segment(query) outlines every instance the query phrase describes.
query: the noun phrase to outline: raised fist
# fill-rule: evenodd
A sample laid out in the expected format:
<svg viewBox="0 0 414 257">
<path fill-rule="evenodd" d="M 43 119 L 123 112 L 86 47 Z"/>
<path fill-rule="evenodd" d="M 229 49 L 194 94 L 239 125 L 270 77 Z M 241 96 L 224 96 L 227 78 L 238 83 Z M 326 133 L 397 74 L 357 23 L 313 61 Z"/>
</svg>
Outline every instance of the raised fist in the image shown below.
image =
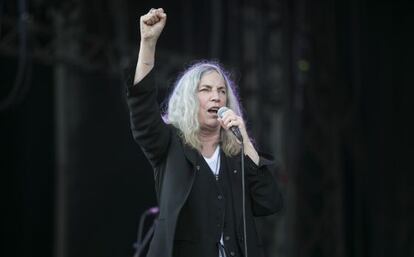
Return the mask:
<svg viewBox="0 0 414 257">
<path fill-rule="evenodd" d="M 140 26 L 141 40 L 151 41 L 152 40 L 156 41 L 161 33 L 166 23 L 167 16 L 163 9 L 161 8 L 156 9 L 152 8 L 148 13 L 140 17 Z"/>
</svg>

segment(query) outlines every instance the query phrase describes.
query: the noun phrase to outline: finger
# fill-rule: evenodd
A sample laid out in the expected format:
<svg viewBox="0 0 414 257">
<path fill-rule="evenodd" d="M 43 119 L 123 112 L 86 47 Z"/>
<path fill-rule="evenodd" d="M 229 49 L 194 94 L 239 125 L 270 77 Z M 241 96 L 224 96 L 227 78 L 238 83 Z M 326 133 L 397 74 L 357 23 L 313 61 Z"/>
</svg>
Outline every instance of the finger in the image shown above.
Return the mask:
<svg viewBox="0 0 414 257">
<path fill-rule="evenodd" d="M 153 22 L 151 18 L 148 18 L 144 20 L 144 22 L 145 24 L 150 26 L 153 25 Z"/>
<path fill-rule="evenodd" d="M 228 127 L 225 125 L 223 120 L 222 119 L 218 119 L 218 120 L 220 124 L 223 129 L 228 130 Z"/>
<path fill-rule="evenodd" d="M 155 15 L 151 15 L 150 19 L 149 17 L 148 25 L 154 25 L 158 21 Z"/>
<path fill-rule="evenodd" d="M 145 16 L 144 14 L 144 20 L 148 22 L 149 20 L 153 20 L 154 18 L 158 18 L 158 13 L 155 9 L 151 9 Z"/>
<path fill-rule="evenodd" d="M 157 13 L 157 16 L 156 17 L 160 20 L 164 19 L 166 16 L 166 14 L 164 13 Z"/>
<path fill-rule="evenodd" d="M 226 117 L 228 118 L 223 119 L 223 123 L 226 128 L 228 128 L 230 123 L 232 120 L 230 117 Z"/>
<path fill-rule="evenodd" d="M 231 122 L 231 118 L 229 117 L 227 117 L 223 119 L 223 123 L 227 128 L 230 122 Z"/>
<path fill-rule="evenodd" d="M 158 19 L 162 21 L 165 21 L 167 15 L 166 14 L 162 8 L 158 8 L 160 9 L 157 9 L 155 13 Z"/>
<path fill-rule="evenodd" d="M 158 15 L 154 15 L 152 18 L 155 24 L 156 23 L 160 20 L 160 18 Z"/>
<path fill-rule="evenodd" d="M 233 114 L 229 114 L 223 117 L 223 119 L 225 124 L 228 125 L 231 121 L 236 120 L 237 120 L 237 116 Z"/>
<path fill-rule="evenodd" d="M 228 128 L 235 126 L 235 127 L 239 127 L 240 123 L 238 120 L 231 120 L 227 125 Z"/>
<path fill-rule="evenodd" d="M 141 16 L 141 19 L 145 24 L 150 25 L 152 24 L 150 24 L 151 22 L 151 17 L 153 17 L 149 14 L 145 14 L 147 15 Z"/>
<path fill-rule="evenodd" d="M 220 124 L 220 125 L 224 127 L 225 125 L 224 124 L 224 120 L 222 118 L 218 117 L 217 119 Z"/>
<path fill-rule="evenodd" d="M 154 10 L 150 15 L 151 17 L 151 21 L 154 23 L 156 23 L 158 18 L 157 16 L 157 12 Z"/>
</svg>

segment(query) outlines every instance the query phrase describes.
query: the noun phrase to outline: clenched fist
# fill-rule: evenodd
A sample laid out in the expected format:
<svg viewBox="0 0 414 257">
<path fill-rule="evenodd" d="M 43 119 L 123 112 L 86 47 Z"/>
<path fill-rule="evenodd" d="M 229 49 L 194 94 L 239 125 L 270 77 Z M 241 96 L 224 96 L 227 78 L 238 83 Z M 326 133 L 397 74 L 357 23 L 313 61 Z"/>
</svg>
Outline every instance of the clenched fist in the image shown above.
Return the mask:
<svg viewBox="0 0 414 257">
<path fill-rule="evenodd" d="M 166 22 L 167 16 L 163 9 L 161 8 L 156 9 L 152 8 L 148 13 L 140 17 L 140 26 L 141 40 L 148 41 L 156 42 L 162 31 L 165 26 Z"/>
</svg>

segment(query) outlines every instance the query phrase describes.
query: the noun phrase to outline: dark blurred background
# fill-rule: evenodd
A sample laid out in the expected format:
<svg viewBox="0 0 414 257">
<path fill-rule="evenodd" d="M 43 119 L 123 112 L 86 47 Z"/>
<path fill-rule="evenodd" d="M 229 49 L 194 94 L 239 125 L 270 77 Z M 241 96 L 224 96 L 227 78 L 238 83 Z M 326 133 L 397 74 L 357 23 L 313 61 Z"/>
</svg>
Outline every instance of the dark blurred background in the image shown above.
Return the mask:
<svg viewBox="0 0 414 257">
<path fill-rule="evenodd" d="M 163 7 L 168 15 L 167 25 L 159 40 L 156 61 L 161 101 L 168 93 L 178 73 L 195 60 L 212 59 L 221 61 L 232 73 L 240 88 L 240 94 L 251 133 L 262 150 L 271 152 L 279 159 L 275 173 L 285 195 L 286 205 L 280 214 L 258 220 L 268 257 L 351 257 L 414 256 L 414 205 L 409 193 L 413 190 L 411 142 L 412 127 L 407 124 L 412 120 L 408 79 L 412 66 L 410 35 L 413 27 L 407 26 L 412 15 L 411 5 L 388 1 L 233 0 L 190 1 L 64 0 L 1 0 L 0 5 L 0 131 L 3 215 L 1 256 L 48 257 L 132 257 L 140 215 L 146 210 L 156 205 L 151 168 L 130 134 L 128 112 L 125 101 L 125 79 L 131 75 L 126 72 L 136 59 L 139 36 L 138 18 L 152 7 Z"/>
</svg>

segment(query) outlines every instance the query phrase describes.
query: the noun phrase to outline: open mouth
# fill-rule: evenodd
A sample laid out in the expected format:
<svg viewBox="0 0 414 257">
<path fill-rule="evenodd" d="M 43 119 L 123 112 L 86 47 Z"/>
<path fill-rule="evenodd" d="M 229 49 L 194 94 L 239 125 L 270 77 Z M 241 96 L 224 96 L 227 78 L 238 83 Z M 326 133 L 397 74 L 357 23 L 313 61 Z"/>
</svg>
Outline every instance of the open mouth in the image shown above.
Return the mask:
<svg viewBox="0 0 414 257">
<path fill-rule="evenodd" d="M 207 109 L 208 113 L 217 115 L 217 114 L 219 107 L 214 107 L 210 108 L 208 110 Z"/>
</svg>

